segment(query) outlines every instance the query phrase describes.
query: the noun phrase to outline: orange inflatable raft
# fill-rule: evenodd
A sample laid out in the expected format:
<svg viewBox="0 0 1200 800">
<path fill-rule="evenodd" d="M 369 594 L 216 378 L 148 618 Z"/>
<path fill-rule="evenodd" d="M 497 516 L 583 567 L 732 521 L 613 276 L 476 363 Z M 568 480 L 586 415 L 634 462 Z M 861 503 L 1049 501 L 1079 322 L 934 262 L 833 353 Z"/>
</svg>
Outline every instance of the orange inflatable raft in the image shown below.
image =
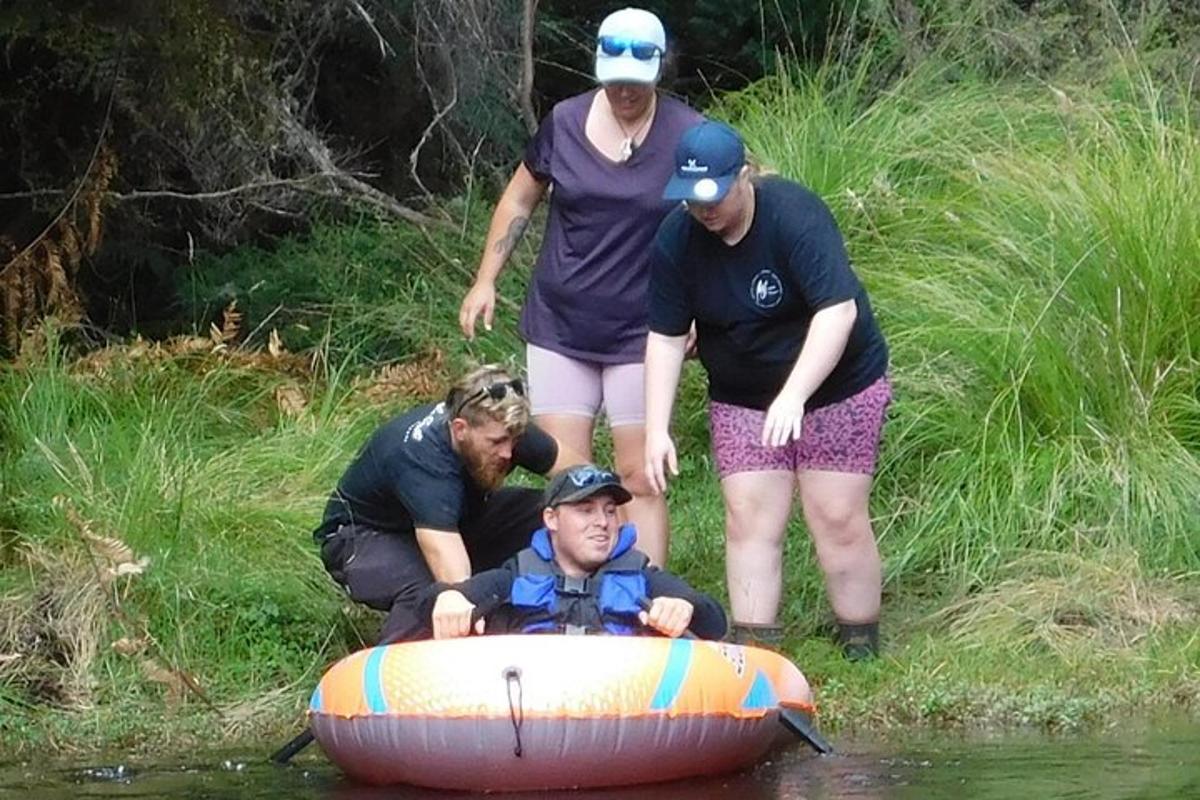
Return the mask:
<svg viewBox="0 0 1200 800">
<path fill-rule="evenodd" d="M 403 783 L 447 789 L 516 790 L 626 785 L 725 772 L 756 762 L 779 734 L 781 708 L 812 713 L 812 692 L 802 673 L 786 658 L 766 650 L 716 642 L 648 637 L 526 635 L 481 637 L 396 644 L 360 651 L 335 664 L 323 677 L 313 695 L 309 711 L 310 728 L 327 755 L 353 779 L 376 784 Z"/>
</svg>

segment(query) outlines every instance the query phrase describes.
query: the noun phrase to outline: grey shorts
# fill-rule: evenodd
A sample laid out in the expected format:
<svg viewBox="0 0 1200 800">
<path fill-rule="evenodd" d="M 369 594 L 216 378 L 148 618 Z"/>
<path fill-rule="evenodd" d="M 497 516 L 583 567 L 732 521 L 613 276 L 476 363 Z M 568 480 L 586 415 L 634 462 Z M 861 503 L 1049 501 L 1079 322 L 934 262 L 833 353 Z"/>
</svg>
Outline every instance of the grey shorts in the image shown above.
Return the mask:
<svg viewBox="0 0 1200 800">
<path fill-rule="evenodd" d="M 527 371 L 532 412 L 535 416 L 562 415 L 596 417 L 603 407 L 612 427 L 627 425 L 645 425 L 644 390 L 644 363 L 610 364 L 576 359 L 535 345 L 527 345 Z"/>
</svg>

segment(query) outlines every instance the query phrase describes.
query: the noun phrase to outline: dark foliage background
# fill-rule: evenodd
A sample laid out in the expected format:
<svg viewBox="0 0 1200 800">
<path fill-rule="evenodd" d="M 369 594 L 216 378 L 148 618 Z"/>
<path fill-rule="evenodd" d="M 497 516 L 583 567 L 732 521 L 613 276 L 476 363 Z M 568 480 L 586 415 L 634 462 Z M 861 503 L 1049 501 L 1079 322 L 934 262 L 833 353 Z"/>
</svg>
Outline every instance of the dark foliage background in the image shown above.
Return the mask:
<svg viewBox="0 0 1200 800">
<path fill-rule="evenodd" d="M 0 13 L 0 266 L 34 242 L 85 176 L 101 137 L 116 158 L 117 171 L 104 208 L 104 245 L 84 262 L 76 276 L 94 334 L 166 331 L 177 322 L 176 276 L 196 252 L 269 242 L 357 207 L 404 220 L 437 213 L 436 198 L 500 185 L 529 133 L 520 113 L 521 23 L 525 0 L 5 0 Z M 776 69 L 778 56 L 803 66 L 868 48 L 874 52 L 882 87 L 915 62 L 938 57 L 955 70 L 1049 74 L 1069 63 L 1083 69 L 1096 41 L 1112 39 L 1114 19 L 1128 38 L 1150 30 L 1173 66 L 1190 50 L 1194 62 L 1200 6 L 1192 0 L 660 0 L 644 4 L 662 15 L 672 40 L 671 89 L 703 107 L 713 94 L 739 88 Z M 557 100 L 590 86 L 592 36 L 601 18 L 627 1 L 541 0 L 535 10 L 533 113 L 540 116 Z M 993 35 L 983 42 L 955 36 L 962 22 L 982 20 Z"/>
</svg>

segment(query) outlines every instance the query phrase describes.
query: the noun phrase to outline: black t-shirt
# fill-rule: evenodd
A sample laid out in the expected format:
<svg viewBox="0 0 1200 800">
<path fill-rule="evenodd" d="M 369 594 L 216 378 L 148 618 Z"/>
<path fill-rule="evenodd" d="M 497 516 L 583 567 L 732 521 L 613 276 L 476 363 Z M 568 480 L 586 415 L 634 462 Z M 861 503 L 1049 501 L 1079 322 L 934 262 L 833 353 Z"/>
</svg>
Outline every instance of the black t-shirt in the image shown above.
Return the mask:
<svg viewBox="0 0 1200 800">
<path fill-rule="evenodd" d="M 487 493 L 472 480 L 463 461 L 451 446 L 448 414 L 443 403 L 421 405 L 385 423 L 374 433 L 341 478 L 326 507 L 323 522 L 316 532 L 318 538 L 344 524 L 357 524 L 388 532 L 411 533 L 418 527 L 444 531 L 459 531 L 463 520 L 480 510 Z M 556 440 L 531 423 L 514 445 L 512 464 L 542 474 L 548 472 L 557 458 Z"/>
<path fill-rule="evenodd" d="M 866 388 L 887 371 L 888 348 L 873 315 L 866 293 L 852 269 L 843 240 L 832 215 L 820 197 L 795 182 L 767 177 L 756 185 L 755 219 L 744 238 L 732 247 L 694 220 L 682 206 L 672 211 L 659 228 L 652 259 L 649 329 L 669 337 L 685 334 L 695 320 L 699 356 L 708 373 L 712 400 L 761 410 L 768 408 L 780 391 L 797 360 L 813 316 L 821 310 L 853 298 L 858 314 L 841 360 L 805 405 L 809 410 L 840 401 Z"/>
</svg>

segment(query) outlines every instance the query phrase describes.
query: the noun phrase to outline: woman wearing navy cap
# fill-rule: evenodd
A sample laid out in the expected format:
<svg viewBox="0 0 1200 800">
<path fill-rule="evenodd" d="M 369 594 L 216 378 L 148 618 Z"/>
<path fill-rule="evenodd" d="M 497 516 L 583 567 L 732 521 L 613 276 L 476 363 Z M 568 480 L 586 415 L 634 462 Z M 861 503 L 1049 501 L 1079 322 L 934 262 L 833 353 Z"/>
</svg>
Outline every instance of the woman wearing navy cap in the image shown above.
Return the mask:
<svg viewBox="0 0 1200 800">
<path fill-rule="evenodd" d="M 546 230 L 521 316 L 520 331 L 527 344 L 528 381 L 534 418 L 577 462 L 591 461 L 595 418 L 603 406 L 611 424 L 616 471 L 634 496 L 626 515 L 641 531 L 640 547 L 660 566 L 666 562 L 668 539 L 666 504 L 648 485 L 643 470 L 645 420 L 643 387 L 649 255 L 657 226 L 672 206 L 661 193 L 674 168 L 673 154 L 682 132 L 702 118 L 685 104 L 656 91 L 667 41 L 661 21 L 647 10 L 628 8 L 610 14 L 600 26 L 595 53 L 595 75 L 599 88 L 558 103 L 541 124 L 494 212 L 477 276 L 460 309 L 459 321 L 466 338 L 473 339 L 480 316 L 487 331 L 491 328 L 496 303 L 496 279 L 523 234 L 535 209 L 552 186 Z"/>
<path fill-rule="evenodd" d="M 783 541 L 796 486 L 839 627 L 839 639 L 848 657 L 861 658 L 877 653 L 882 569 L 867 506 L 885 412 L 891 397 L 887 348 L 864 289 L 853 271 L 838 226 L 823 201 L 801 185 L 776 177 L 752 177 L 739 134 L 725 124 L 705 121 L 685 132 L 676 154 L 676 170 L 665 191 L 665 199 L 684 202 L 664 220 L 657 235 L 651 270 L 650 311 L 646 364 L 647 421 L 646 474 L 656 491 L 665 490 L 667 469 L 677 474 L 675 449 L 668 430 L 689 328 L 695 323 L 699 356 L 708 374 L 712 442 L 726 508 L 726 570 L 735 635 L 744 641 L 778 642 L 782 632 L 776 621 L 782 590 Z"/>
</svg>

